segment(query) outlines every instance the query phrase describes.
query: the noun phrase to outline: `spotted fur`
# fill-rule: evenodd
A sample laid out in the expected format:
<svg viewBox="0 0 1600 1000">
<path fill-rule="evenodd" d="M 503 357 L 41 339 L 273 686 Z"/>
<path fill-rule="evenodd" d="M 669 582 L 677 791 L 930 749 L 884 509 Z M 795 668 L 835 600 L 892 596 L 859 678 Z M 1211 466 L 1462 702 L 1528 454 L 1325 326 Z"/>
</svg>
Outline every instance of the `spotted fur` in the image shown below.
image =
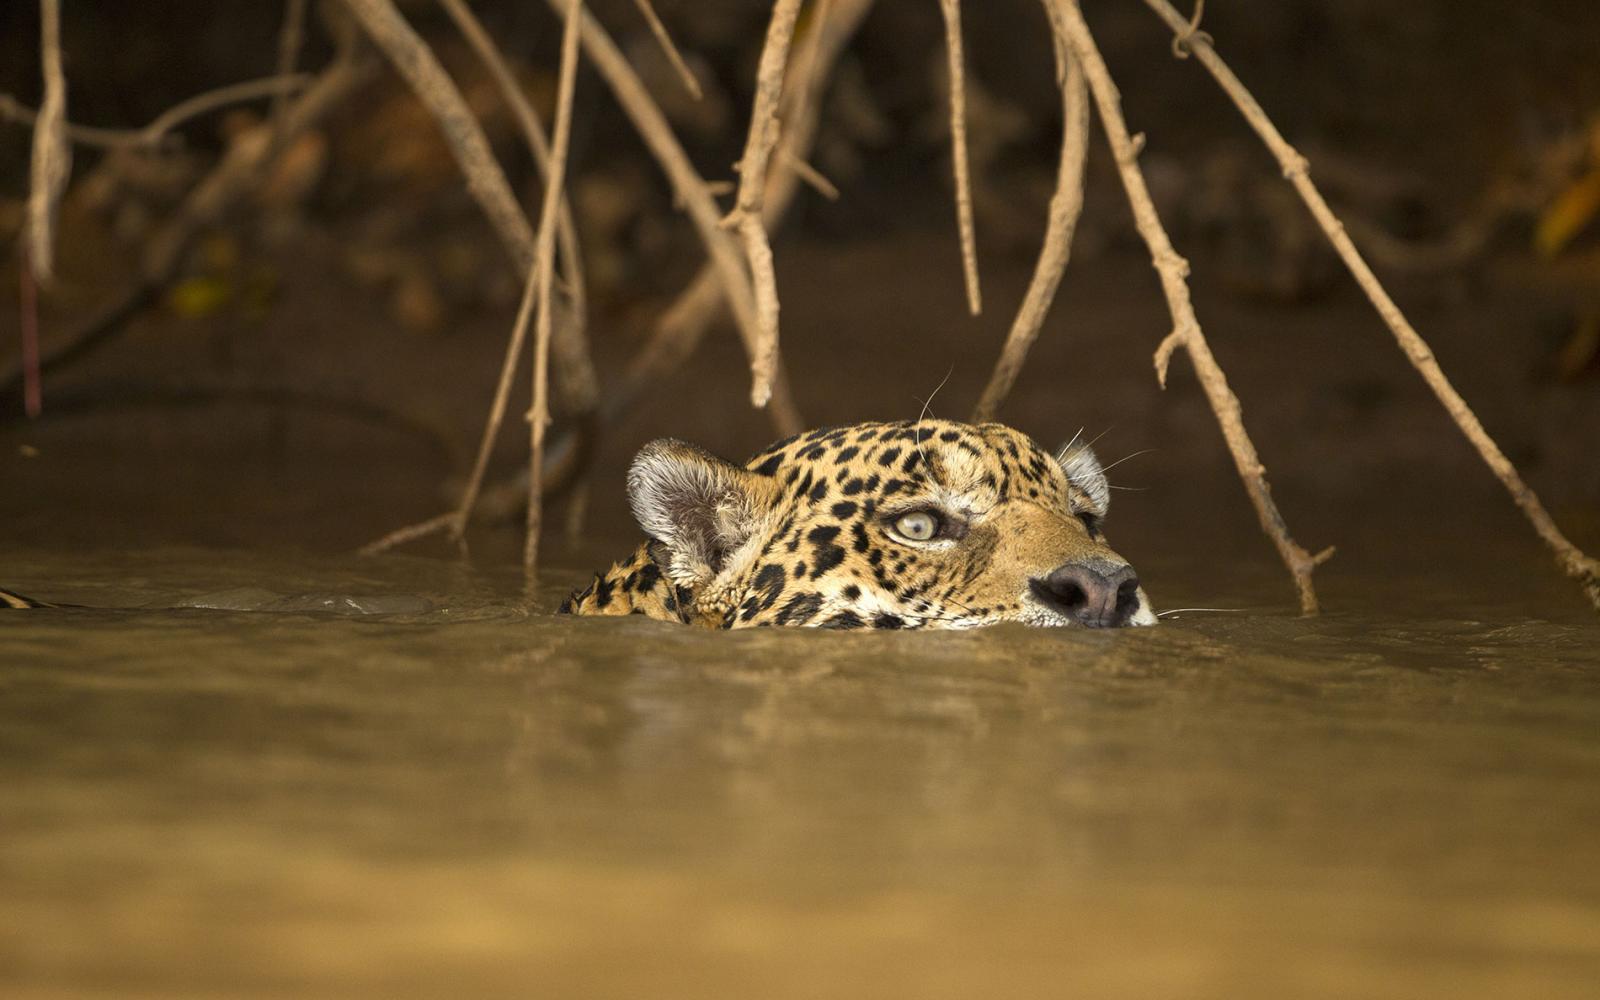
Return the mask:
<svg viewBox="0 0 1600 1000">
<path fill-rule="evenodd" d="M 1155 625 L 1148 600 L 1125 560 L 1108 547 L 1099 529 L 1110 501 L 1106 478 L 1088 446 L 1073 443 L 1053 457 L 1024 434 L 1001 424 L 972 425 L 932 419 L 818 429 L 778 442 L 737 467 L 682 441 L 662 439 L 644 447 L 629 470 L 629 500 L 649 540 L 561 604 L 561 612 L 579 615 L 633 615 L 706 627 L 804 626 L 835 629 L 967 628 L 1010 621 L 1041 625 Z M 1090 572 L 1118 587 L 1100 612 L 1090 617 L 1056 596 L 1062 573 Z M 901 530 L 917 512 L 927 512 L 939 526 L 938 536 L 915 541 Z"/>
</svg>

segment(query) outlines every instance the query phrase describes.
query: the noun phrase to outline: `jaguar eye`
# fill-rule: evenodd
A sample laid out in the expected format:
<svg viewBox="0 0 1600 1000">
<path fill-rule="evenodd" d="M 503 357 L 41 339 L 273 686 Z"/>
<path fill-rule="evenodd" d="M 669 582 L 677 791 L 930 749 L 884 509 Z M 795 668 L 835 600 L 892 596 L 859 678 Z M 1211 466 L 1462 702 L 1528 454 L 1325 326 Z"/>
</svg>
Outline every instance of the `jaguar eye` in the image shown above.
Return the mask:
<svg viewBox="0 0 1600 1000">
<path fill-rule="evenodd" d="M 927 541 L 932 539 L 939 533 L 940 521 L 933 513 L 926 511 L 914 511 L 901 515 L 894 523 L 895 531 L 906 539 L 913 541 Z"/>
<path fill-rule="evenodd" d="M 1092 538 L 1099 536 L 1101 520 L 1097 515 L 1089 512 L 1081 512 L 1076 515 Z"/>
</svg>

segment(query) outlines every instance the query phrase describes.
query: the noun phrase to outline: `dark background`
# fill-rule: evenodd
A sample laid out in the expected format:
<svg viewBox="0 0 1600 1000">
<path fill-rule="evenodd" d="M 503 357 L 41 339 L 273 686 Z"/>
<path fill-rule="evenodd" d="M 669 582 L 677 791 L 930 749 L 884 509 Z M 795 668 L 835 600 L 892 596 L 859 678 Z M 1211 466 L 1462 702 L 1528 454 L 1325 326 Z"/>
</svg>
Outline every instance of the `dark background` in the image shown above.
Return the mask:
<svg viewBox="0 0 1600 1000">
<path fill-rule="evenodd" d="M 46 380 L 43 418 L 28 422 L 13 397 L 0 415 L 0 547 L 285 546 L 341 551 L 449 506 L 480 434 L 520 284 L 426 117 L 387 70 L 316 134 L 290 193 L 239 212 L 198 244 L 177 284 L 100 353 Z M 1580 2 L 1215 2 L 1203 26 L 1312 168 L 1365 250 L 1374 229 L 1404 246 L 1427 247 L 1484 218 L 1482 244 L 1442 265 L 1378 260 L 1378 272 L 1487 426 L 1577 542 L 1600 544 L 1600 241 L 1592 224 L 1553 255 L 1535 249 L 1535 228 L 1560 195 L 1600 166 L 1599 5 Z M 1173 60 L 1165 27 L 1139 2 L 1084 4 L 1121 91 L 1130 128 L 1147 136 L 1142 160 L 1176 245 L 1191 261 L 1198 316 L 1239 397 L 1284 513 L 1303 545 L 1342 547 L 1324 574 L 1333 593 L 1359 594 L 1453 553 L 1464 589 L 1580 597 L 1503 561 L 1540 558 L 1536 540 L 1429 394 L 1278 177 L 1273 163 L 1197 63 Z M 1032 269 L 1055 168 L 1060 116 L 1044 19 L 1036 3 L 993 0 L 965 4 L 984 315 L 966 315 L 951 196 L 938 4 L 882 0 L 835 74 L 814 162 L 843 192 L 836 203 L 805 190 L 775 239 L 785 356 L 808 424 L 917 416 L 961 417 L 975 403 Z M 1117 468 L 1113 535 L 1135 560 L 1165 562 L 1191 579 L 1212 569 L 1277 574 L 1200 391 L 1181 355 L 1163 393 L 1149 359 L 1170 323 L 1095 122 L 1085 216 L 1051 318 L 1001 417 L 1054 445 L 1083 427 L 1108 463 L 1148 449 Z M 699 246 L 652 163 L 592 71 L 580 75 L 571 183 L 591 281 L 592 335 L 603 378 L 613 383 L 657 315 L 701 263 Z M 273 72 L 281 10 L 271 3 L 66 4 L 63 34 L 72 122 L 131 129 L 195 92 Z M 40 300 L 47 347 L 129 279 L 144 238 L 262 104 L 198 119 L 135 180 L 107 181 L 100 153 L 80 147 L 61 219 L 59 277 Z M 591 5 L 643 70 L 705 177 L 726 180 L 743 143 L 765 3 L 659 0 L 657 7 L 709 90 L 697 106 L 665 71 L 631 1 Z M 591 534 L 613 548 L 632 536 L 620 485 L 628 457 L 648 438 L 673 434 L 738 458 L 775 436 L 765 415 L 748 408 L 744 357 L 726 323 L 600 442 L 590 499 Z M 436 6 L 401 5 L 463 85 L 531 213 L 539 190 L 510 120 Z M 541 3 L 474 4 L 547 110 L 559 28 Z M 26 3 L 0 6 L 0 88 L 32 107 L 39 99 L 36 10 Z M 28 129 L 0 124 L 0 229 L 14 247 L 27 191 Z M 0 372 L 18 358 L 17 257 L 9 251 L 0 273 Z M 482 559 L 510 557 L 515 511 L 501 511 L 482 526 Z M 510 420 L 491 478 L 507 478 L 526 453 L 525 424 Z M 315 71 L 331 56 L 322 18 L 314 17 L 301 67 Z"/>
</svg>

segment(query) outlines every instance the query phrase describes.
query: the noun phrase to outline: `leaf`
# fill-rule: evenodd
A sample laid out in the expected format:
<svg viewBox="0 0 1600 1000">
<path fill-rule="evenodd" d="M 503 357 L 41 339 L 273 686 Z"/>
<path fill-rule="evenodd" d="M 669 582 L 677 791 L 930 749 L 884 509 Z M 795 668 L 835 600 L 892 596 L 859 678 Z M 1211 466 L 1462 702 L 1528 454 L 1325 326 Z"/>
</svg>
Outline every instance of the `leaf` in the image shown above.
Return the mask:
<svg viewBox="0 0 1600 1000">
<path fill-rule="evenodd" d="M 167 304 L 177 314 L 188 319 L 204 318 L 215 313 L 226 305 L 233 296 L 234 290 L 231 282 L 224 278 L 212 276 L 198 276 L 184 280 L 173 287 L 167 297 Z"/>
<path fill-rule="evenodd" d="M 1535 235 L 1535 246 L 1542 255 L 1550 257 L 1560 252 L 1600 213 L 1600 167 L 1584 175 L 1562 192 L 1540 216 Z"/>
</svg>

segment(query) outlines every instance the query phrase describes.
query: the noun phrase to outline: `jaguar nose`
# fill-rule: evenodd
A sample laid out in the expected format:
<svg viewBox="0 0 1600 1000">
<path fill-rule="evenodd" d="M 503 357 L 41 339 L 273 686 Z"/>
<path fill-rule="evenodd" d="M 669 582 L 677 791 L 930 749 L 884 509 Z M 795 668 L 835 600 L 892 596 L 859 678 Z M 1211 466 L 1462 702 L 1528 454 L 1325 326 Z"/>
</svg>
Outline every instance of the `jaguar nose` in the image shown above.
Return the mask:
<svg viewBox="0 0 1600 1000">
<path fill-rule="evenodd" d="M 1064 614 L 1078 624 L 1095 628 L 1126 626 L 1138 608 L 1138 578 L 1131 565 L 1103 560 L 1091 560 L 1064 564 L 1044 577 L 1030 580 L 1030 588 L 1035 598 L 1046 607 Z"/>
</svg>

